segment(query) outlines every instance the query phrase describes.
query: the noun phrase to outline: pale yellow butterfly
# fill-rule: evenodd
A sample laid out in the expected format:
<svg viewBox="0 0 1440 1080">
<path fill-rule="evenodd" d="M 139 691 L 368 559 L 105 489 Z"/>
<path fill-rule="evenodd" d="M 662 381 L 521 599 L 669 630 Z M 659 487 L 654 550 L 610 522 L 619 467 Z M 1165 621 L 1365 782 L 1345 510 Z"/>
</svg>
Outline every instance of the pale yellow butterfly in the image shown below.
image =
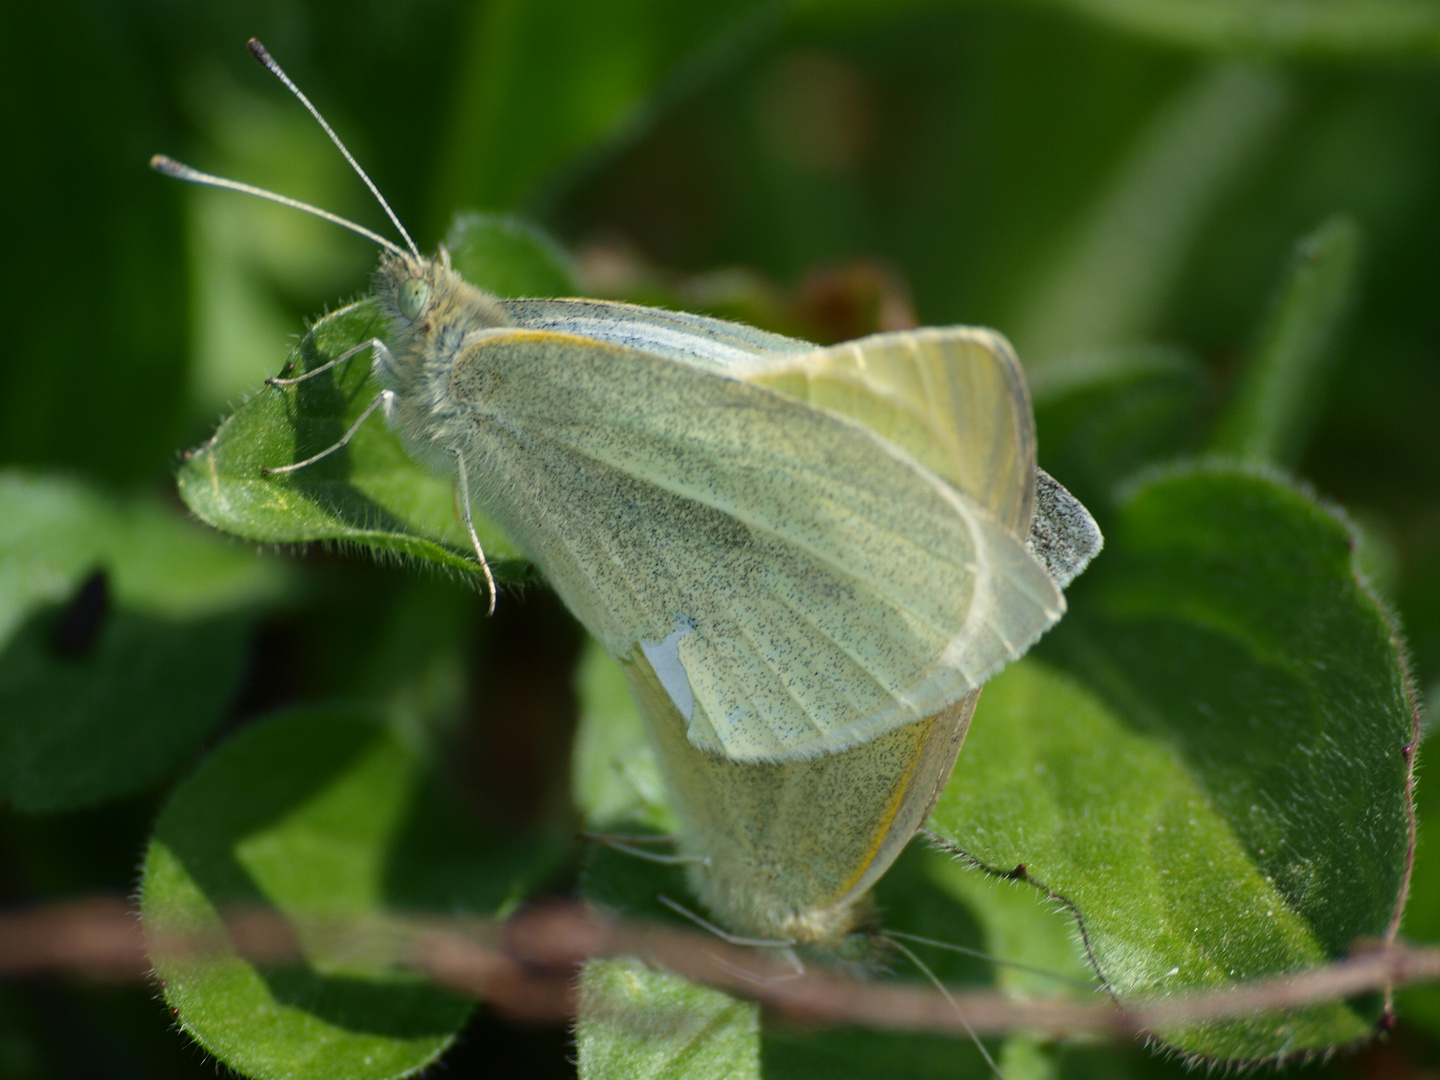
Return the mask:
<svg viewBox="0 0 1440 1080">
<path fill-rule="evenodd" d="M 383 201 L 407 248 L 307 205 L 157 158 L 155 167 L 182 179 L 249 192 L 322 215 L 384 246 L 372 293 L 392 322 L 387 339 L 367 342 L 287 385 L 371 349 L 382 390 L 348 434 L 320 455 L 268 471 L 290 472 L 342 447 L 367 415 L 380 408 L 414 457 L 455 474 L 467 526 L 473 501 L 528 553 L 582 623 L 628 670 L 704 872 L 695 875 L 702 897 L 733 926 L 808 940 L 831 939 L 853 921 L 852 907 L 922 822 L 952 767 L 983 680 L 1026 649 L 1064 613 L 1062 587 L 1099 545 L 1085 510 L 1041 472 L 1045 510 L 1032 533 L 1037 475 L 1030 403 L 1018 362 L 998 334 L 957 327 L 884 334 L 826 349 L 721 320 L 623 304 L 581 300 L 498 301 L 452 271 L 446 251 L 425 259 Z M 328 125 L 256 41 L 251 51 L 300 98 L 380 198 Z"/>
<path fill-rule="evenodd" d="M 382 393 L 374 400 L 415 457 L 455 472 L 467 521 L 473 500 L 525 548 L 586 628 L 626 667 L 680 814 L 698 895 L 729 927 L 762 936 L 833 943 L 851 929 L 859 901 L 922 823 L 951 770 L 984 678 L 1022 652 L 1064 612 L 1060 590 L 1100 544 L 1085 510 L 1035 467 L 1030 401 L 1015 355 L 997 334 L 957 326 L 879 335 L 828 349 L 697 315 L 595 301 L 498 301 L 461 280 L 444 254 L 423 259 L 393 215 L 409 251 L 344 221 L 386 248 L 373 290 L 393 324 L 390 333 L 330 362 L 373 348 Z M 156 158 L 172 176 L 298 203 Z M 251 47 L 284 80 L 260 46 Z"/>
<path fill-rule="evenodd" d="M 955 764 L 979 696 L 978 687 L 935 715 L 894 729 L 858 746 L 810 759 L 768 763 L 738 762 L 697 748 L 688 737 L 685 719 L 643 653 L 622 664 L 643 716 L 681 829 L 681 849 L 691 888 L 714 916 L 739 935 L 776 941 L 840 947 L 864 918 L 867 895 L 928 817 Z M 1029 527 L 1029 547 L 1063 588 L 1099 550 L 1102 537 L 1087 511 L 1047 474 L 1029 465 L 1037 482 L 996 484 L 992 472 L 973 469 L 965 437 L 971 395 L 951 395 L 946 388 L 973 390 L 991 380 L 1007 381 L 1012 369 L 1009 349 L 992 333 L 957 329 L 944 331 L 946 346 L 931 353 L 932 369 L 921 378 L 912 364 L 867 363 L 863 380 L 858 373 L 865 343 L 855 343 L 839 385 L 826 389 L 822 377 L 808 381 L 808 393 L 871 419 L 936 464 L 938 474 L 987 503 L 1017 536 Z M 780 365 L 774 375 L 783 384 L 795 377 L 789 365 Z"/>
<path fill-rule="evenodd" d="M 867 365 L 908 369 L 923 401 L 923 380 L 945 370 L 949 353 L 976 349 L 973 331 L 937 329 L 877 337 L 827 350 L 713 319 L 600 302 L 500 302 L 454 274 L 445 252 L 430 260 L 364 231 L 386 247 L 372 293 L 392 319 L 388 340 L 368 342 L 383 391 L 375 400 L 417 459 L 455 470 L 466 512 L 475 502 L 529 554 L 582 623 L 618 658 L 642 651 L 685 719 L 691 743 L 735 761 L 784 761 L 832 754 L 952 707 L 1031 643 L 1064 612 L 1061 592 L 1023 543 L 1034 473 L 1028 399 L 1016 364 L 993 340 L 979 349 L 1007 359 L 972 387 L 964 369 L 950 387 L 968 423 L 955 433 L 981 489 L 1016 492 L 1008 509 L 948 483 L 899 441 L 882 437 L 835 407 L 846 392 L 869 396 Z M 251 190 L 162 160 L 156 166 L 182 178 Z M 823 408 L 786 392 L 803 382 L 813 386 Z M 886 402 L 903 429 L 912 400 Z M 251 50 L 305 100 L 256 42 Z"/>
</svg>

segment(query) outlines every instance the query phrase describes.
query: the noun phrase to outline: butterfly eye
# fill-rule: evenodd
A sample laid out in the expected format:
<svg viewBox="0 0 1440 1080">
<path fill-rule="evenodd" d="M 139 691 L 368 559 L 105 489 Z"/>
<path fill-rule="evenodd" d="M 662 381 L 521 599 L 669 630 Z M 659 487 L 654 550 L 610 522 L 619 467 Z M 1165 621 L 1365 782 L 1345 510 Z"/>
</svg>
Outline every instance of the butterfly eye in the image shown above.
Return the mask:
<svg viewBox="0 0 1440 1080">
<path fill-rule="evenodd" d="M 418 278 L 410 278 L 400 288 L 398 294 L 398 304 L 402 314 L 412 320 L 418 319 L 428 300 L 430 292 L 430 286 L 425 280 Z"/>
</svg>

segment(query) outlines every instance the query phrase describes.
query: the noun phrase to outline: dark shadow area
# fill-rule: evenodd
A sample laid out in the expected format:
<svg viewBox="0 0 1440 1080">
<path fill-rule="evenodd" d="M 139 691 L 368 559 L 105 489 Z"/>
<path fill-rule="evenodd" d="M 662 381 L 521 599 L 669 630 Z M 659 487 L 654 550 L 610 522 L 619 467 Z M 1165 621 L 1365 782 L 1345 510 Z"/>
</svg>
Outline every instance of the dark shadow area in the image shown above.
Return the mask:
<svg viewBox="0 0 1440 1080">
<path fill-rule="evenodd" d="M 153 784 L 193 754 L 223 716 L 241 679 L 252 616 L 230 613 L 191 619 L 171 619 L 114 605 L 103 590 L 104 574 L 97 573 L 86 580 L 70 604 L 42 607 L 31 614 L 0 649 L 0 797 L 8 797 L 18 809 L 33 813 L 72 809 L 127 795 Z"/>
<path fill-rule="evenodd" d="M 417 782 L 410 811 L 391 844 L 385 870 L 384 887 L 387 908 L 399 912 L 462 916 L 494 917 L 520 901 L 532 897 L 537 887 L 546 883 L 564 863 L 571 845 L 568 834 L 531 828 L 503 832 L 478 822 L 471 807 L 447 776 L 428 773 Z"/>
<path fill-rule="evenodd" d="M 439 1080 L 461 1080 L 474 1077 L 513 1077 L 528 1080 L 572 1080 L 576 1077 L 575 1048 L 569 1029 L 563 1025 L 539 1025 L 513 1021 L 497 1015 L 482 1005 L 473 1015 L 470 1021 L 432 1074 Z"/>
<path fill-rule="evenodd" d="M 1031 380 L 1037 430 L 1043 433 L 1039 447 L 1040 466 L 1059 479 L 1093 514 L 1104 530 L 1113 519 L 1114 486 L 1147 463 L 1167 460 L 1193 449 L 1202 434 L 1201 418 L 1214 407 L 1216 394 L 1211 375 L 1202 363 L 1178 351 L 1150 346 L 1089 358 L 1079 357 Z"/>
<path fill-rule="evenodd" d="M 546 827 L 574 830 L 569 780 L 570 753 L 578 709 L 573 675 L 584 639 L 583 632 L 558 598 L 546 587 L 502 590 L 495 615 L 481 623 L 472 669 L 466 722 L 447 764 L 459 787 L 473 803 L 478 818 L 490 828 L 511 834 Z"/>
</svg>

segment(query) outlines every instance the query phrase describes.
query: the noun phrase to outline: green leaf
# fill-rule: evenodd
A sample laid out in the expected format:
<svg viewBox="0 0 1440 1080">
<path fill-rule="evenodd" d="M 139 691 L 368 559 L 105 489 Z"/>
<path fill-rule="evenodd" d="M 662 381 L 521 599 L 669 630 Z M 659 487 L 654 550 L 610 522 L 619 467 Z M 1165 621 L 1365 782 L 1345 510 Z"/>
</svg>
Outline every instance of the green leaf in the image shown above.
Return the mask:
<svg viewBox="0 0 1440 1080">
<path fill-rule="evenodd" d="M 479 583 L 483 580 L 457 509 L 453 480 L 435 475 L 411 458 L 381 418 L 372 414 L 345 447 L 310 466 L 285 475 L 263 475 L 260 469 L 295 463 L 336 444 L 381 391 L 370 373 L 368 354 L 361 354 L 337 369 L 289 388 L 265 387 L 223 423 L 212 439 L 188 457 L 179 473 L 179 489 L 188 506 L 205 522 L 246 539 L 269 543 L 339 542 L 358 545 L 384 557 L 398 555 L 457 571 Z M 512 218 L 469 214 L 458 216 L 447 240 L 458 270 L 473 283 L 506 296 L 570 294 L 576 291 L 562 251 L 540 231 Z M 385 319 L 368 299 L 329 314 L 317 322 L 292 353 L 289 368 L 305 372 L 386 331 Z M 498 580 L 524 581 L 529 566 L 496 526 L 477 516 L 476 530 Z"/>
<path fill-rule="evenodd" d="M 405 1076 L 435 1060 L 469 1016 L 471 1004 L 392 966 L 381 949 L 339 948 L 307 930 L 306 917 L 339 916 L 360 919 L 393 911 L 496 914 L 508 909 L 555 861 L 553 844 L 502 844 L 479 837 L 439 794 L 436 780 L 415 751 L 379 725 L 344 713 L 306 713 L 277 718 L 250 728 L 223 745 L 174 793 L 157 823 L 145 860 L 140 907 L 157 975 L 183 1029 L 225 1064 L 258 1080 L 344 1077 L 356 1080 Z M 293 919 L 306 962 L 258 967 L 234 953 L 188 954 L 162 946 L 179 935 L 223 935 L 222 911 L 234 907 L 269 907 Z"/>
<path fill-rule="evenodd" d="M 1030 379 L 1042 465 L 1102 519 L 1115 495 L 1116 486 L 1145 464 L 1169 459 L 1192 447 L 1199 434 L 1199 420 L 1212 388 L 1206 367 L 1184 352 L 1156 346 L 1138 346 L 1075 355 L 1041 366 Z"/>
<path fill-rule="evenodd" d="M 701 5 L 676 5 L 657 0 L 633 0 L 597 5 L 569 0 L 499 0 L 477 7 L 458 58 L 464 72 L 452 108 L 451 134 L 441 142 L 448 150 L 439 170 L 437 207 L 476 205 L 488 209 L 513 208 L 556 170 L 606 140 L 612 140 L 645 121 L 658 99 L 704 77 L 707 72 L 732 60 L 760 30 L 778 22 L 781 5 L 770 0 L 731 0 Z"/>
<path fill-rule="evenodd" d="M 940 857 L 932 852 L 923 865 L 926 883 L 964 908 L 975 922 L 974 945 L 996 959 L 992 976 L 994 983 L 1014 999 L 1029 1000 L 1076 996 L 1080 988 L 1098 986 L 1087 956 L 1076 940 L 1074 919 L 1069 912 L 1021 881 L 978 873 L 964 860 Z M 954 944 L 957 927 L 941 925 L 939 918 L 932 918 L 933 933 L 943 935 L 938 939 Z M 882 886 L 882 894 L 896 888 L 894 882 Z"/>
<path fill-rule="evenodd" d="M 1064 980 L 1074 978 L 1084 985 L 1094 982 L 1070 936 L 1072 923 L 1063 913 L 1042 905 L 1038 897 L 991 883 L 925 843 L 912 844 L 875 888 L 875 903 L 887 932 L 897 931 L 980 953 L 964 953 L 902 938 L 901 942 L 948 986 L 994 986 L 1017 998 L 1087 994 Z M 769 1021 L 763 1029 L 762 1052 L 767 1080 L 807 1080 L 838 1076 L 863 1080 L 900 1076 L 921 1080 L 993 1075 L 977 1045 L 963 1036 L 945 1036 L 844 1028 L 807 1032 Z M 1021 1068 L 1000 1070 L 1007 1079 L 1034 1076 L 1048 1054 L 1023 1036 L 985 1040 L 989 1054 Z M 896 945 L 889 961 L 889 976 L 929 986 L 929 979 Z M 1037 964 L 1040 975 L 1010 967 L 1009 962 Z M 1024 953 L 1013 956 L 1006 950 L 1020 942 Z M 978 880 L 978 887 L 968 889 L 969 879 Z"/>
<path fill-rule="evenodd" d="M 1414 874 L 1410 882 L 1409 895 L 1402 931 L 1407 938 L 1431 944 L 1440 944 L 1440 787 L 1431 776 L 1423 776 L 1416 793 L 1416 810 L 1419 821 Z M 1431 984 L 1409 988 L 1397 994 L 1397 1012 L 1402 1019 L 1420 1025 L 1433 1035 L 1440 1035 L 1440 985 Z M 1431 729 L 1421 747 L 1420 756 L 1423 769 L 1440 751 L 1440 740 Z M 1426 702 L 1432 711 L 1440 707 L 1440 686 L 1432 686 Z"/>
<path fill-rule="evenodd" d="M 502 298 L 575 296 L 578 290 L 568 254 L 554 239 L 530 222 L 510 215 L 484 214 L 473 211 L 457 214 L 444 244 L 451 255 L 453 268 L 472 284 Z"/>
<path fill-rule="evenodd" d="M 633 823 L 658 832 L 675 832 L 677 824 L 667 802 L 659 764 L 622 669 L 592 637 L 586 643 L 576 681 L 581 710 L 575 736 L 572 766 L 572 788 L 576 805 L 587 826 L 604 829 L 619 823 Z"/>
<path fill-rule="evenodd" d="M 0 471 L 0 583 L 0 644 L 40 606 L 67 603 L 82 580 L 97 567 L 106 569 L 115 602 L 155 615 L 181 619 L 211 615 L 275 600 L 288 582 L 281 564 L 255 558 L 252 553 L 211 535 L 157 501 L 139 499 L 119 502 L 72 478 L 7 469 Z"/>
<path fill-rule="evenodd" d="M 282 566 L 227 544 L 159 504 L 142 501 L 116 503 L 73 480 L 8 471 L 0 473 L 0 700 L 0 796 L 29 814 L 86 807 L 145 788 L 192 754 L 229 705 L 241 676 L 253 611 L 279 596 L 285 583 Z"/>
<path fill-rule="evenodd" d="M 667 973 L 652 970 L 636 959 L 621 959 L 588 961 L 581 972 L 579 1011 L 575 1035 L 581 1080 L 740 1080 L 760 1078 L 759 1006 Z"/>
<path fill-rule="evenodd" d="M 1212 437 L 1211 449 L 1218 454 L 1293 467 L 1301 456 L 1320 407 L 1334 354 L 1334 334 L 1353 298 L 1360 244 L 1360 227 L 1347 216 L 1332 217 L 1298 243 L 1291 266 L 1255 353 L 1249 360 Z"/>
<path fill-rule="evenodd" d="M 1225 466 L 1194 466 L 1155 476 L 1129 495 L 1108 535 L 1106 553 L 1070 592 L 1071 613 L 1033 657 L 1011 667 L 987 687 L 959 765 L 929 824 L 936 835 L 985 866 L 1006 872 L 1022 865 L 1029 880 L 1074 908 L 1098 971 L 1120 999 L 1182 993 L 1318 964 L 1345 954 L 1356 938 L 1385 936 L 1399 903 L 1409 837 L 1406 803 L 1413 718 L 1393 625 L 1353 574 L 1349 529 L 1309 496 L 1270 476 Z M 1373 1001 L 1165 1031 L 1164 1040 L 1191 1055 L 1230 1062 L 1275 1059 L 1324 1050 L 1366 1036 L 1376 1015 Z"/>
<path fill-rule="evenodd" d="M 1272 54 L 1332 59 L 1354 59 L 1395 56 L 1431 57 L 1440 51 L 1440 6 L 1432 0 L 1046 0 L 1050 4 L 1154 41 L 1217 53 Z M 903 7 L 922 6 L 918 0 L 839 0 L 799 0 L 797 10 L 817 21 L 819 16 L 890 16 Z"/>
<path fill-rule="evenodd" d="M 1034 370 L 1072 353 L 1125 345 L 1148 336 L 1214 203 L 1234 182 L 1280 124 L 1289 100 L 1289 86 L 1276 72 L 1232 63 L 1204 70 L 1159 112 L 1059 251 L 1050 271 L 1040 280 L 1012 324 L 1014 340 L 1027 367 Z"/>
<path fill-rule="evenodd" d="M 1228 52 L 1267 52 L 1329 58 L 1355 58 L 1397 56 L 1433 56 L 1440 52 L 1440 6 L 1430 0 L 1051 0 L 1058 5 L 1143 36 L 1187 47 Z"/>
<path fill-rule="evenodd" d="M 380 391 L 363 356 L 293 388 L 266 387 L 223 422 L 213 438 L 185 460 L 178 477 L 181 496 L 196 515 L 215 527 L 250 540 L 269 543 L 338 541 L 359 545 L 381 555 L 398 555 L 432 563 L 480 580 L 479 568 L 456 510 L 453 481 L 436 476 L 411 459 L 380 417 L 372 415 L 344 448 L 313 465 L 289 474 L 263 476 L 260 470 L 299 461 L 336 443 Z M 372 302 L 362 301 L 320 319 L 291 355 L 296 370 L 310 370 L 386 330 L 384 319 Z M 494 526 L 477 517 L 475 525 L 497 577 L 516 580 L 524 571 L 516 551 Z"/>
</svg>

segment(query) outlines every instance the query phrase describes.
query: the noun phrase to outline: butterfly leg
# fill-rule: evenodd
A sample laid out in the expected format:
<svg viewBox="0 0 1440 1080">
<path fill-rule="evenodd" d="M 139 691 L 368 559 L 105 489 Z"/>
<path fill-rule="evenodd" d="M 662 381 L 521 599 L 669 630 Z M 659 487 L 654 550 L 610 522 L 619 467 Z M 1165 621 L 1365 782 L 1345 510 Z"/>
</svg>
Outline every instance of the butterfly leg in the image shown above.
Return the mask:
<svg viewBox="0 0 1440 1080">
<path fill-rule="evenodd" d="M 663 905 L 729 944 L 748 947 L 794 948 L 796 941 L 745 937 L 733 934 L 710 922 L 677 902 L 662 894 L 657 894 L 657 898 Z"/>
<path fill-rule="evenodd" d="M 783 976 L 776 978 L 765 978 L 740 971 L 717 957 L 711 957 L 731 971 L 760 983 L 783 981 L 804 974 L 804 965 L 794 950 L 795 941 L 745 937 L 733 934 L 716 925 L 663 894 L 656 894 L 656 898 L 666 907 L 731 945 L 741 947 L 781 949 L 783 955 L 795 969 L 794 975 Z"/>
<path fill-rule="evenodd" d="M 488 614 L 493 615 L 496 607 L 496 584 L 473 523 L 467 471 L 463 455 L 457 448 L 454 451 L 457 461 L 464 521 L 486 580 L 489 594 L 489 605 Z"/>
<path fill-rule="evenodd" d="M 373 338 L 347 350 L 337 357 L 313 369 L 293 378 L 270 377 L 265 380 L 266 384 L 279 387 L 291 386 L 315 377 L 346 362 L 363 351 L 373 348 L 385 358 L 389 358 L 389 350 L 379 338 Z"/>
<path fill-rule="evenodd" d="M 664 865 L 679 865 L 692 864 L 709 865 L 709 857 L 672 854 L 661 854 L 644 850 L 636 845 L 651 843 L 666 843 L 673 844 L 677 842 L 675 837 L 665 836 L 624 837 L 605 834 L 587 833 L 581 835 L 584 839 L 604 844 L 612 849 L 646 861 Z"/>
<path fill-rule="evenodd" d="M 384 390 L 373 399 L 343 436 L 333 445 L 302 461 L 283 466 L 273 467 L 262 467 L 260 471 L 262 475 L 266 476 L 290 473 L 315 463 L 344 447 L 353 437 L 364 422 L 375 410 L 383 405 L 388 409 L 394 407 L 389 403 L 395 394 L 389 390 Z"/>
</svg>

